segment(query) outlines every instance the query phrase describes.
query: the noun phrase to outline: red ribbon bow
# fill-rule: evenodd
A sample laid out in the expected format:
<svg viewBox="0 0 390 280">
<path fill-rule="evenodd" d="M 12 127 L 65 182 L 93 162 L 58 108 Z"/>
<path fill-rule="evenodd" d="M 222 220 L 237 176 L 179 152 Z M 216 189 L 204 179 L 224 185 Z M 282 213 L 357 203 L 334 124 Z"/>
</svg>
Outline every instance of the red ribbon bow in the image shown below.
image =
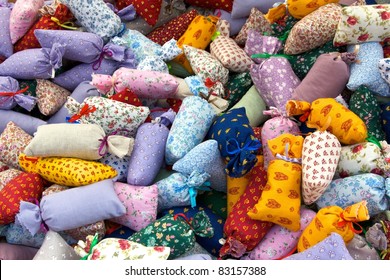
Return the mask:
<svg viewBox="0 0 390 280">
<path fill-rule="evenodd" d="M 87 115 L 96 111 L 96 107 L 95 106 L 89 107 L 89 105 L 87 104 L 85 104 L 78 114 L 73 115 L 68 121 L 70 123 L 72 123 L 78 120 L 83 116 L 87 116 Z"/>
</svg>

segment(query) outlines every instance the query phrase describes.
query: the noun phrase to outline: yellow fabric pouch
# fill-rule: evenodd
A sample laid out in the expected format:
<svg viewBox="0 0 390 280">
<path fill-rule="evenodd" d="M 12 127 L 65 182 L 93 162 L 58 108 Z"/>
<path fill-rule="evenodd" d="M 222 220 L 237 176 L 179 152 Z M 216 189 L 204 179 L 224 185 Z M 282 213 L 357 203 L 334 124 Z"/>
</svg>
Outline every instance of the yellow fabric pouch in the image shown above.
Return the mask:
<svg viewBox="0 0 390 280">
<path fill-rule="evenodd" d="M 301 183 L 302 171 L 300 161 L 302 154 L 302 150 L 304 139 L 302 136 L 297 136 L 286 133 L 268 141 L 268 145 L 272 153 L 277 158 L 270 162 L 267 172 L 267 183 L 257 203 L 248 213 L 249 217 L 256 220 L 268 221 L 279 225 L 293 231 L 298 231 L 300 227 Z"/>
<path fill-rule="evenodd" d="M 343 105 L 332 98 L 320 98 L 310 103 L 303 101 L 289 100 L 286 105 L 286 111 L 288 116 L 304 115 L 299 119 L 306 122 L 307 127 L 311 128 L 315 128 L 322 131 L 326 130 L 336 136 L 341 143 L 345 145 L 351 145 L 365 142 L 368 135 L 367 127 L 366 126 L 362 119 Z"/>
<path fill-rule="evenodd" d="M 178 48 L 179 46 L 182 50 L 184 45 L 188 45 L 200 49 L 205 49 L 210 44 L 212 37 L 216 31 L 217 26 L 216 25 L 218 21 L 218 17 L 210 15 L 209 16 L 197 15 L 192 21 L 188 27 L 185 33 L 181 36 L 177 42 Z M 194 73 L 189 62 L 186 57 L 184 53 L 177 56 L 173 61 L 183 66 L 190 74 Z"/>
<path fill-rule="evenodd" d="M 232 178 L 234 177 L 227 176 L 227 214 L 229 214 L 236 203 L 244 192 L 250 181 L 252 176 L 250 172 L 245 175 L 241 177 L 237 178 Z M 260 164 L 263 165 L 264 163 L 264 158 L 262 155 L 258 155 L 257 158 L 257 162 L 255 166 L 255 167 Z"/>
<path fill-rule="evenodd" d="M 299 253 L 315 245 L 323 240 L 333 232 L 340 234 L 346 243 L 350 242 L 354 237 L 355 233 L 359 234 L 361 230 L 359 231 L 354 228 L 353 223 L 366 221 L 370 218 L 366 204 L 368 204 L 365 200 L 349 206 L 344 209 L 338 206 L 330 206 L 320 209 L 313 220 L 311 222 L 305 229 L 299 239 L 297 247 Z"/>
<path fill-rule="evenodd" d="M 88 185 L 94 183 L 117 176 L 117 171 L 112 167 L 108 165 L 93 161 L 79 159 L 77 158 L 55 157 L 29 157 L 22 153 L 19 156 L 19 164 L 26 172 L 37 173 L 43 178 L 52 183 L 65 186 L 74 187 Z"/>
<path fill-rule="evenodd" d="M 314 11 L 320 7 L 330 3 L 337 3 L 340 1 L 338 0 L 288 0 L 287 3 L 287 8 L 290 15 L 297 19 L 301 19 L 307 15 Z"/>
</svg>

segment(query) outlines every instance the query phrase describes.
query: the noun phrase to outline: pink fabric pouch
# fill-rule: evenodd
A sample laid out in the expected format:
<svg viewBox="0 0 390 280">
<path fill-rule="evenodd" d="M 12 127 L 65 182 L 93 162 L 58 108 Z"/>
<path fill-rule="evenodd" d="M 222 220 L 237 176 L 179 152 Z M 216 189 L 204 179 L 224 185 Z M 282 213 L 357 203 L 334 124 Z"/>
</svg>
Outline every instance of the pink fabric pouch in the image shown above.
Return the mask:
<svg viewBox="0 0 390 280">
<path fill-rule="evenodd" d="M 177 91 L 179 85 L 175 77 L 169 74 L 157 71 L 141 70 L 122 67 L 116 70 L 112 76 L 100 74 L 93 74 L 91 84 L 97 87 L 100 92 L 106 95 L 111 95 L 115 92 L 120 92 L 127 88 L 131 90 L 140 98 L 165 99 L 174 97 Z"/>
</svg>

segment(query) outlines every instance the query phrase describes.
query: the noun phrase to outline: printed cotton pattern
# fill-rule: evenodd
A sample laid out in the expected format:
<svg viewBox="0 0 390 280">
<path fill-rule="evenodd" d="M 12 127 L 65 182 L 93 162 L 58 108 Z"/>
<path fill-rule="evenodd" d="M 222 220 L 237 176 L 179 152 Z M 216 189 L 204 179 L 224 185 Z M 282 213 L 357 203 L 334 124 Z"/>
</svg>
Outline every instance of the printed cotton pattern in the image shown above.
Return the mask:
<svg viewBox="0 0 390 280">
<path fill-rule="evenodd" d="M 379 61 L 379 70 L 383 79 L 390 85 L 390 59 L 388 58 L 384 58 Z"/>
<path fill-rule="evenodd" d="M 335 46 L 356 44 L 373 41 L 379 42 L 383 41 L 390 36 L 390 32 L 388 29 L 390 22 L 390 5 L 364 5 L 360 6 L 347 6 L 342 8 L 340 21 L 339 21 L 333 41 Z"/>
<path fill-rule="evenodd" d="M 85 27 L 88 32 L 94 33 L 100 36 L 103 40 L 107 41 L 111 38 L 118 34 L 122 26 L 120 17 L 116 14 L 103 2 L 99 0 L 63 0 L 62 3 L 68 7 L 79 22 L 81 26 Z"/>
<path fill-rule="evenodd" d="M 316 203 L 319 208 L 323 208 L 327 206 L 336 205 L 343 208 L 366 199 L 367 203 L 367 206 L 370 216 L 376 215 L 384 211 L 389 208 L 390 189 L 390 185 L 388 180 L 379 175 L 367 173 L 369 174 L 362 174 L 334 180 L 330 184 L 321 196 Z"/>
<path fill-rule="evenodd" d="M 20 169 L 20 164 L 19 166 L 18 159 L 19 155 L 23 152 L 26 147 L 31 141 L 33 137 L 27 133 L 14 123 L 11 120 L 7 125 L 3 131 L 0 136 L 0 157 L 4 163 L 8 164 L 7 165 L 16 169 Z"/>
<path fill-rule="evenodd" d="M 302 161 L 302 194 L 305 205 L 309 205 L 316 201 L 328 187 L 332 180 L 336 171 L 338 164 L 342 147 L 337 138 L 331 133 L 324 131 L 316 131 L 305 138 L 303 146 Z"/>
<path fill-rule="evenodd" d="M 383 79 L 379 70 L 378 64 L 379 60 L 384 58 L 383 48 L 379 42 L 364 42 L 358 45 L 347 45 L 347 51 L 350 52 L 358 51 L 356 60 L 360 63 L 352 63 L 350 67 L 350 75 L 349 80 L 346 86 L 350 90 L 355 91 L 361 86 L 366 86 L 370 90 L 377 95 L 384 96 L 390 96 L 390 87 L 388 83 Z"/>
<path fill-rule="evenodd" d="M 107 135 L 112 133 L 117 130 L 126 130 L 129 136 L 135 136 L 136 131 L 141 124 L 145 121 L 150 112 L 149 107 L 141 106 L 137 107 L 132 105 L 98 96 L 84 98 L 86 99 L 81 104 L 71 97 L 69 97 L 65 105 L 71 115 L 74 114 L 78 117 L 75 119 L 81 123 L 91 123 L 100 125 Z"/>
<path fill-rule="evenodd" d="M 269 107 L 274 106 L 282 112 L 285 112 L 286 102 L 292 98 L 292 94 L 301 82 L 294 72 L 289 62 L 286 58 L 272 57 L 263 62 L 262 64 L 252 64 L 250 71 L 253 81 L 261 97 Z"/>
<path fill-rule="evenodd" d="M 71 95 L 71 92 L 49 81 L 50 80 L 37 79 L 36 95 L 38 99 L 37 104 L 40 111 L 43 115 L 48 116 L 52 115 L 59 111 L 66 102 L 67 101 L 67 97 Z"/>
<path fill-rule="evenodd" d="M 308 249 L 299 253 L 294 254 L 284 259 L 285 260 L 353 260 L 353 259 L 349 252 L 343 239 L 339 234 L 335 233 L 331 233 L 329 236 L 319 243 Z"/>
<path fill-rule="evenodd" d="M 284 53 L 290 55 L 303 53 L 314 49 L 323 45 L 327 42 L 333 39 L 336 32 L 336 27 L 341 17 L 341 6 L 337 3 L 330 3 L 330 4 L 322 6 L 305 17 L 293 26 L 286 40 L 284 48 Z"/>
<path fill-rule="evenodd" d="M 117 171 L 112 167 L 98 162 L 79 159 L 75 158 L 55 157 L 41 158 L 43 157 L 28 157 L 23 154 L 20 154 L 19 159 L 19 164 L 25 171 L 37 173 L 50 182 L 61 185 L 72 187 L 88 185 L 94 183 L 117 176 Z"/>
<path fill-rule="evenodd" d="M 190 151 L 194 147 L 202 142 L 208 131 L 215 117 L 215 112 L 213 108 L 206 100 L 196 96 L 189 96 L 184 99 L 182 104 L 169 132 L 165 149 L 165 160 L 168 165 L 172 165 Z"/>
<path fill-rule="evenodd" d="M 133 230 L 138 231 L 144 228 L 148 225 L 156 220 L 157 216 L 158 190 L 157 185 L 147 186 L 134 186 L 127 184 L 116 182 L 114 186 L 116 193 L 123 204 L 126 208 L 126 214 L 120 217 L 115 218 L 110 220 L 117 223 L 128 227 Z"/>
<path fill-rule="evenodd" d="M 27 201 L 37 199 L 38 201 L 41 197 L 43 189 L 46 186 L 47 182 L 41 178 L 41 176 L 35 173 L 30 173 L 24 172 L 16 177 L 7 184 L 0 192 L 0 224 L 5 224 L 14 223 L 16 215 L 19 211 L 21 201 Z"/>
<path fill-rule="evenodd" d="M 381 149 L 375 144 L 370 142 L 363 142 L 365 143 L 354 144 L 356 145 L 343 146 L 340 153 L 340 157 L 335 176 L 335 179 L 340 178 L 344 178 L 350 176 L 368 173 L 375 173 L 383 176 L 383 170 L 380 168 L 384 165 L 384 160 Z"/>
<path fill-rule="evenodd" d="M 23 171 L 16 169 L 12 168 L 10 169 L 5 170 L 1 172 L 0 173 L 0 191 L 5 185 L 6 187 L 7 183 L 22 173 Z"/>
<path fill-rule="evenodd" d="M 0 26 L 3 26 L 0 30 L 0 57 L 4 57 L 7 58 L 13 54 L 13 46 L 11 42 L 9 24 L 9 22 L 11 11 L 12 10 L 7 7 L 0 7 Z"/>
</svg>

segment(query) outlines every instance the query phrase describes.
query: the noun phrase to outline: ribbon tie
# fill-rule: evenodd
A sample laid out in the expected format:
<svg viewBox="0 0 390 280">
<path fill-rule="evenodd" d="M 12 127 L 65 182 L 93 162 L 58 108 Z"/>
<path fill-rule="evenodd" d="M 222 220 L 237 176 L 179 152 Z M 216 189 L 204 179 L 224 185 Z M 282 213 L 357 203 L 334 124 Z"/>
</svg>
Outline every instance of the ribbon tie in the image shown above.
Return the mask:
<svg viewBox="0 0 390 280">
<path fill-rule="evenodd" d="M 99 147 L 98 152 L 100 156 L 103 156 L 108 152 L 109 148 L 108 138 L 113 135 L 119 134 L 118 133 L 123 131 L 129 133 L 130 133 L 130 131 L 126 129 L 118 129 L 107 135 L 105 136 L 101 139 L 98 140 L 102 142 L 101 143 Z"/>
<path fill-rule="evenodd" d="M 68 121 L 69 123 L 73 123 L 78 120 L 83 116 L 86 116 L 90 114 L 91 113 L 95 112 L 98 109 L 94 106 L 89 107 L 88 103 L 87 105 L 86 103 L 81 110 L 80 111 L 80 112 L 72 116 Z"/>
<path fill-rule="evenodd" d="M 91 243 L 89 247 L 89 251 L 88 254 L 86 254 L 83 258 L 82 256 L 81 260 L 87 260 L 90 255 L 92 254 L 93 250 L 93 248 L 97 245 L 99 241 L 98 237 L 98 233 L 95 233 L 93 240 L 92 239 Z"/>
<path fill-rule="evenodd" d="M 286 116 L 286 114 L 284 113 L 279 109 L 273 106 L 271 106 L 270 109 L 271 110 L 267 110 L 263 111 L 264 116 L 265 115 L 268 115 L 272 117 L 273 119 L 273 117 Z"/>
<path fill-rule="evenodd" d="M 300 158 L 293 158 L 288 156 L 289 147 L 289 143 L 287 143 L 285 147 L 285 153 L 284 155 L 278 154 L 275 155 L 275 156 L 277 159 L 281 159 L 285 161 L 295 163 L 300 164 L 302 163 L 302 159 Z"/>
<path fill-rule="evenodd" d="M 61 23 L 59 19 L 55 17 L 53 17 L 49 18 L 59 26 L 65 29 L 76 30 L 77 30 L 77 27 L 74 27 L 74 23 L 72 22 L 67 22 Z"/>
<path fill-rule="evenodd" d="M 261 146 L 261 144 L 259 140 L 255 139 L 256 140 L 247 141 L 243 147 L 241 148 L 240 149 L 240 145 L 238 142 L 235 138 L 232 138 L 227 141 L 227 143 L 226 150 L 229 155 L 233 156 L 239 154 L 244 151 L 257 151 Z"/>
<path fill-rule="evenodd" d="M 93 63 L 92 67 L 95 71 L 99 69 L 104 58 L 107 57 L 111 57 L 113 56 L 113 52 L 107 49 L 108 48 L 103 48 L 103 49 L 100 54 L 98 59 Z"/>
<path fill-rule="evenodd" d="M 282 57 L 288 59 L 292 58 L 291 57 L 291 56 L 283 54 L 278 54 L 262 53 L 257 53 L 259 54 L 255 54 L 251 55 L 251 58 L 261 58 L 268 59 L 272 57 Z"/>
<path fill-rule="evenodd" d="M 350 221 L 345 220 L 344 215 L 343 213 L 340 213 L 340 217 L 342 220 L 337 223 L 337 226 L 342 227 L 348 225 L 351 230 L 356 234 L 359 234 L 363 232 L 363 227 L 356 222 Z M 356 225 L 359 229 L 360 230 L 355 229 L 353 225 Z"/>
<path fill-rule="evenodd" d="M 193 171 L 190 176 L 186 179 L 185 184 L 188 187 L 191 205 L 191 207 L 195 207 L 196 205 L 196 198 L 198 190 L 210 191 L 210 182 L 206 181 L 210 178 L 210 176 L 207 172 L 200 173 L 196 171 Z"/>
<path fill-rule="evenodd" d="M 29 88 L 27 85 L 26 87 L 22 89 L 15 92 L 0 92 L 0 96 L 3 96 L 12 97 L 16 95 L 21 94 L 27 91 Z"/>
</svg>

